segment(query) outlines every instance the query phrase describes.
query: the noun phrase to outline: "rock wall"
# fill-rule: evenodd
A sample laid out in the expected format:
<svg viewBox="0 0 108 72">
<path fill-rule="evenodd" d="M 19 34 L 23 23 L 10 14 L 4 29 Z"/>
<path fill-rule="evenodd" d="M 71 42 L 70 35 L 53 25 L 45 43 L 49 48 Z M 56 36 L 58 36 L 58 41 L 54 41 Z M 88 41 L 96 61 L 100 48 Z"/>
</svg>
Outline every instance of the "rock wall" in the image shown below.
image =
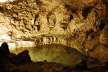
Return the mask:
<svg viewBox="0 0 108 72">
<path fill-rule="evenodd" d="M 99 52 L 98 49 L 102 48 L 104 52 L 104 48 L 108 48 L 107 43 L 108 42 L 107 29 L 107 0 L 106 1 L 102 0 L 16 0 L 12 2 L 2 3 L 0 5 L 0 35 L 2 35 L 6 34 L 6 35 L 11 37 L 11 40 L 27 40 L 31 41 L 31 40 L 36 42 L 36 44 L 39 44 L 54 43 L 50 41 L 53 39 L 46 39 L 49 38 L 52 36 L 56 38 L 54 39 L 63 39 L 58 43 L 63 44 L 69 47 L 72 47 L 87 55 L 94 56 L 94 53 L 100 54 L 100 50 Z M 108 55 L 108 53 L 107 53 L 104 55 L 102 56 Z M 108 58 L 104 57 L 107 59 L 108 59 Z"/>
</svg>

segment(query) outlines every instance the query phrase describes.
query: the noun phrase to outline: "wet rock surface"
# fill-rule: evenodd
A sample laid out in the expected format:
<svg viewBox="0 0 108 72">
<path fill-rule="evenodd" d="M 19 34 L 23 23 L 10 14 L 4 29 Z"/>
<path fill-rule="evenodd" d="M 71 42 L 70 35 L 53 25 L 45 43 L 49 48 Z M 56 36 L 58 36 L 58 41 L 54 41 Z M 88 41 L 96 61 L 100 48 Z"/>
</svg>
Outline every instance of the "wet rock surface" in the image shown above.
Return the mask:
<svg viewBox="0 0 108 72">
<path fill-rule="evenodd" d="M 38 46 L 43 45 L 41 46 L 52 44 L 61 44 L 71 48 L 77 49 L 79 51 L 84 55 L 88 57 L 93 57 L 93 59 L 95 59 L 99 61 L 97 65 L 101 66 L 100 62 L 101 63 L 105 64 L 107 68 L 108 56 L 107 58 L 108 52 L 108 28 L 108 24 L 107 26 L 108 20 L 108 13 L 107 15 L 108 9 L 108 0 L 15 0 L 12 2 L 0 3 L 0 42 L 4 42 L 5 41 L 10 43 L 12 40 L 12 42 L 21 41 L 32 41 Z M 10 59 L 11 58 L 8 55 L 4 56 L 6 52 L 7 54 L 9 53 L 8 50 L 4 51 L 1 47 L 1 57 L 3 57 L 5 58 L 0 60 L 3 61 L 9 62 L 11 67 L 13 64 L 14 63 L 10 63 Z M 24 46 L 31 46 L 31 42 L 30 45 L 29 45 L 25 43 L 24 44 L 22 42 L 18 44 L 23 44 L 23 45 L 19 45 L 19 49 L 20 48 L 20 46 L 26 47 Z M 20 58 L 20 55 L 16 56 L 17 55 L 12 54 L 13 56 L 11 57 Z M 62 53 L 66 53 L 66 49 L 62 49 L 61 51 L 65 51 Z M 22 53 L 21 56 L 21 57 L 25 57 Z M 12 48 L 16 48 L 16 45 L 12 45 L 15 46 Z M 44 50 L 45 49 L 41 48 L 43 50 L 42 53 L 44 54 L 43 52 Z M 20 61 L 27 59 L 25 58 Z M 88 64 L 91 66 L 92 66 L 92 64 Z M 17 71 L 17 69 L 12 72 Z M 46 47 L 46 51 L 48 51 L 47 49 Z M 102 64 L 102 68 L 104 67 Z M 9 59 L 7 59 L 8 57 L 9 57 Z M 97 68 L 99 71 L 98 67 Z"/>
</svg>

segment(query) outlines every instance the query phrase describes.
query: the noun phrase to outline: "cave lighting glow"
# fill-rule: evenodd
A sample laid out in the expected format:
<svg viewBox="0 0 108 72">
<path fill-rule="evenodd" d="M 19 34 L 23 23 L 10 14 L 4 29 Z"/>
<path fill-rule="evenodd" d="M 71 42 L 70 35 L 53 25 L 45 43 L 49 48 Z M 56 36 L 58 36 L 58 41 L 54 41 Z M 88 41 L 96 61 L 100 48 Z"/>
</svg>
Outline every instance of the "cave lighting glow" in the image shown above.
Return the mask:
<svg viewBox="0 0 108 72">
<path fill-rule="evenodd" d="M 10 1 L 15 1 L 13 0 L 0 0 L 1 4 L 2 3 Z"/>
<path fill-rule="evenodd" d="M 0 2 L 7 2 L 9 0 L 0 0 Z"/>
</svg>

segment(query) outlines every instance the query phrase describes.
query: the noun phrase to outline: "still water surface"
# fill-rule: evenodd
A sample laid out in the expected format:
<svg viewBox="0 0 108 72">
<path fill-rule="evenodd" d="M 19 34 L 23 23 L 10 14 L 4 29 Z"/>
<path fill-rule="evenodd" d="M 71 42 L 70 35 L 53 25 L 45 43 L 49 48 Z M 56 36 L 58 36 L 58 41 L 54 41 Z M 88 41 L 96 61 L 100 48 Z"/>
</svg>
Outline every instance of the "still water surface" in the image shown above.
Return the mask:
<svg viewBox="0 0 108 72">
<path fill-rule="evenodd" d="M 73 48 L 68 47 L 61 45 L 52 44 L 50 45 L 43 45 L 37 46 L 33 48 L 29 48 L 29 54 L 33 62 L 43 61 L 54 62 L 63 64 L 68 65 L 75 65 L 81 62 L 81 61 L 84 57 L 82 54 Z"/>
</svg>

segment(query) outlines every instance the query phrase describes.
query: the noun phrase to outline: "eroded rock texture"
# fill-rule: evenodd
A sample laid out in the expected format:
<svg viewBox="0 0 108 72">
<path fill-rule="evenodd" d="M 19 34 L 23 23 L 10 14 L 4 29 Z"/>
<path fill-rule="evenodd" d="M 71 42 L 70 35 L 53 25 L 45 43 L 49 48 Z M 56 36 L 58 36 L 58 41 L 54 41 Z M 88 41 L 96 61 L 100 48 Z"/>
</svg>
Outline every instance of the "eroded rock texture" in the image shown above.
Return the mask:
<svg viewBox="0 0 108 72">
<path fill-rule="evenodd" d="M 66 46 L 74 48 L 87 55 L 98 58 L 102 61 L 104 56 L 104 61 L 108 61 L 108 57 L 106 57 L 108 54 L 108 43 L 107 45 L 108 39 L 108 33 L 107 35 L 108 30 L 107 21 L 107 17 L 108 15 L 106 14 L 108 10 L 107 9 L 107 0 L 103 1 L 105 0 L 16 0 L 12 2 L 2 3 L 0 5 L 0 33 L 1 35 L 6 34 L 11 37 L 11 39 L 15 40 L 19 39 L 24 40 L 32 40 L 36 42 L 36 45 L 41 44 L 49 44 L 53 43 L 62 44 L 66 45 Z"/>
</svg>

